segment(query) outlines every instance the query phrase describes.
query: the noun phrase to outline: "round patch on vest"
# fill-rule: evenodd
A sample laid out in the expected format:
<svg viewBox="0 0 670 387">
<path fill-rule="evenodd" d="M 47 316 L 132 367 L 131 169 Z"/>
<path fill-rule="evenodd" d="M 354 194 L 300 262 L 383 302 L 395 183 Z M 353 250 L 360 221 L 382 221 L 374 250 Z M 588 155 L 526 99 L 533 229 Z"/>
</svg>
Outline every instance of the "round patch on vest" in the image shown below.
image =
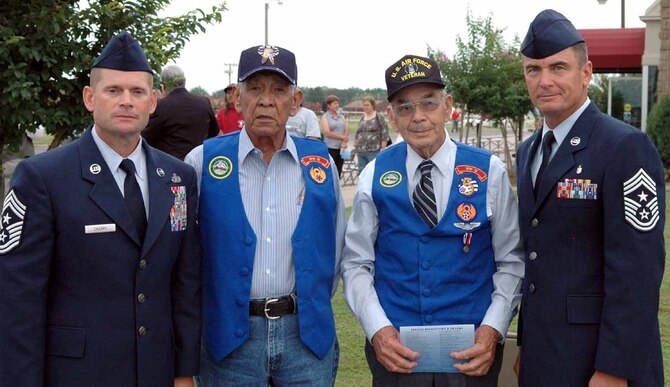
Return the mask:
<svg viewBox="0 0 670 387">
<path fill-rule="evenodd" d="M 461 220 L 466 222 L 472 220 L 476 217 L 477 213 L 477 211 L 474 205 L 466 203 L 462 203 L 458 205 L 457 210 L 457 215 Z"/>
<path fill-rule="evenodd" d="M 383 187 L 387 188 L 391 188 L 396 186 L 400 184 L 402 180 L 402 176 L 399 172 L 395 171 L 388 171 L 380 176 L 379 182 Z"/>
<path fill-rule="evenodd" d="M 212 159 L 209 164 L 208 168 L 210 175 L 214 178 L 218 179 L 222 179 L 226 178 L 231 174 L 233 169 L 233 165 L 230 159 L 224 156 L 217 156 Z"/>
<path fill-rule="evenodd" d="M 321 184 L 325 182 L 327 178 L 326 172 L 321 168 L 319 167 L 312 167 L 310 170 L 310 176 L 316 183 Z"/>
</svg>

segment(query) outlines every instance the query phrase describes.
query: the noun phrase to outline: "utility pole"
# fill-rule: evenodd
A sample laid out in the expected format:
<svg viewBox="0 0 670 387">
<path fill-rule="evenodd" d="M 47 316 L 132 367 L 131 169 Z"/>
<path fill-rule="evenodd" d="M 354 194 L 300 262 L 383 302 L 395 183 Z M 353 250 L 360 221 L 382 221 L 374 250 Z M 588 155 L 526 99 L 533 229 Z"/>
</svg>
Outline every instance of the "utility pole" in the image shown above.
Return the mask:
<svg viewBox="0 0 670 387">
<path fill-rule="evenodd" d="M 224 70 L 224 73 L 228 74 L 228 78 L 229 80 L 228 84 L 230 84 L 232 83 L 231 78 L 231 76 L 233 72 L 232 67 L 237 67 L 237 64 L 235 63 L 224 63 L 224 66 L 227 66 L 227 68 L 228 69 Z"/>
</svg>

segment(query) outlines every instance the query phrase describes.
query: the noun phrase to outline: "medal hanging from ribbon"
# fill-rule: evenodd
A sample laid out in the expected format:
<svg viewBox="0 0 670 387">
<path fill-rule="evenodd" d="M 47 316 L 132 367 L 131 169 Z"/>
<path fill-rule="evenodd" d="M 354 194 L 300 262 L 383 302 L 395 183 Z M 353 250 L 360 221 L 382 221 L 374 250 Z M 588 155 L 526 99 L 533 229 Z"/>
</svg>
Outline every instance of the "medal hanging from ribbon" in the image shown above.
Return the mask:
<svg viewBox="0 0 670 387">
<path fill-rule="evenodd" d="M 469 247 L 471 243 L 472 235 L 472 233 L 468 232 L 463 234 L 463 250 L 466 254 L 469 250 Z"/>
</svg>

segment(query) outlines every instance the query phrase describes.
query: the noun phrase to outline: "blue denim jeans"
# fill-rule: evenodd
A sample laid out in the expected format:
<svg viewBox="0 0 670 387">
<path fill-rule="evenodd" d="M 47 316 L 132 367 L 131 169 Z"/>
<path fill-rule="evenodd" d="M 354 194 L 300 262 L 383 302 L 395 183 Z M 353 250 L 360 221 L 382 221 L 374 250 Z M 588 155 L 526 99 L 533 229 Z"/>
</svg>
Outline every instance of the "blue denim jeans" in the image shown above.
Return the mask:
<svg viewBox="0 0 670 387">
<path fill-rule="evenodd" d="M 200 374 L 196 379 L 199 387 L 246 386 L 268 387 L 270 382 L 275 386 L 318 386 L 329 387 L 334 385 L 339 359 L 339 348 L 336 340 L 326 356 L 320 360 L 302 342 L 299 335 L 298 315 L 287 315 L 275 320 L 269 320 L 264 317 L 250 316 L 250 338 L 244 344 L 220 361 L 216 361 L 203 343 L 202 349 Z"/>
<path fill-rule="evenodd" d="M 359 174 L 364 169 L 367 164 L 374 160 L 377 155 L 378 155 L 379 151 L 374 151 L 370 152 L 357 152 L 357 157 Z"/>
</svg>

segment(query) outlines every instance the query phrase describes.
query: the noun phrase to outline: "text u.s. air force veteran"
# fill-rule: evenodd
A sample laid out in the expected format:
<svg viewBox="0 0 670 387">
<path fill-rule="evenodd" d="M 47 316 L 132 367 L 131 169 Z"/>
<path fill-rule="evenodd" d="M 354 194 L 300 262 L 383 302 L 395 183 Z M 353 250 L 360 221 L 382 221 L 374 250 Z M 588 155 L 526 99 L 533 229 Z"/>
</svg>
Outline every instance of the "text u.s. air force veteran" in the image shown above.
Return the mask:
<svg viewBox="0 0 670 387">
<path fill-rule="evenodd" d="M 18 165 L 3 206 L 0 234 L 0 374 L 1 386 L 151 386 L 190 385 L 199 367 L 200 320 L 200 255 L 195 226 L 197 199 L 196 177 L 192 167 L 141 142 L 140 134 L 156 104 L 156 95 L 152 87 L 152 71 L 137 42 L 125 31 L 112 39 L 93 65 L 90 83 L 83 91 L 84 105 L 93 113 L 94 125 L 80 139 L 68 145 L 27 159 Z"/>
<path fill-rule="evenodd" d="M 663 233 L 665 218 L 665 188 L 663 168 L 657 151 L 647 135 L 639 130 L 601 113 L 586 93 L 593 71 L 584 39 L 564 16 L 552 9 L 540 13 L 531 24 L 521 48 L 526 83 L 531 99 L 544 116 L 544 126 L 522 144 L 518 152 L 518 186 L 520 225 L 527 259 L 519 330 L 521 347 L 520 382 L 521 386 L 663 386 L 663 375 L 658 317 L 659 290 L 664 268 L 665 254 Z"/>
</svg>

